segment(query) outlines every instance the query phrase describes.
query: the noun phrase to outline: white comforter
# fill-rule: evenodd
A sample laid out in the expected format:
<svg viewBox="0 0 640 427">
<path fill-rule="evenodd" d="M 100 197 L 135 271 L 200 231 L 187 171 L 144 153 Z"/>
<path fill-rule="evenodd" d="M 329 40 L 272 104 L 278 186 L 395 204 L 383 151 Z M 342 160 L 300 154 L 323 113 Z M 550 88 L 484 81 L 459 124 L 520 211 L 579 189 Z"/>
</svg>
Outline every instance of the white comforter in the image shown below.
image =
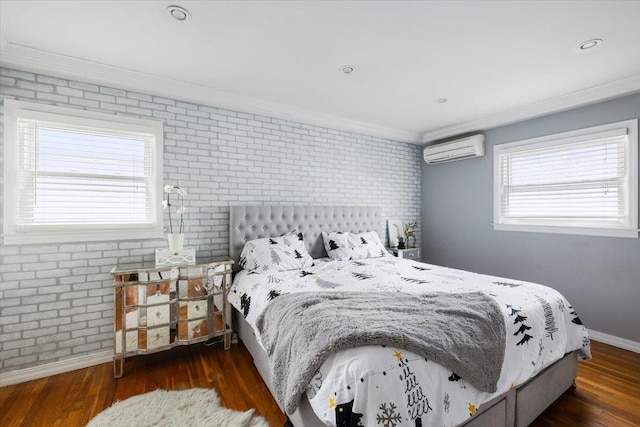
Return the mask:
<svg viewBox="0 0 640 427">
<path fill-rule="evenodd" d="M 316 264 L 308 269 L 260 274 L 243 271 L 237 274 L 229 295 L 229 300 L 255 329 L 255 319 L 272 298 L 284 293 L 330 290 L 373 292 L 460 292 L 481 291 L 491 296 L 499 303 L 505 318 L 507 338 L 504 364 L 496 393 L 481 392 L 454 373 L 435 363 L 421 358 L 400 348 L 370 346 L 348 349 L 331 356 L 322 366 L 307 389 L 307 396 L 317 416 L 329 426 L 353 425 L 393 427 L 418 425 L 427 426 L 455 426 L 474 415 L 483 403 L 525 382 L 568 352 L 579 349 L 580 358 L 590 359 L 590 348 L 586 330 L 573 309 L 560 293 L 543 285 L 483 275 L 390 257 L 349 261 L 316 260 Z M 390 328 L 394 319 L 389 319 Z"/>
</svg>

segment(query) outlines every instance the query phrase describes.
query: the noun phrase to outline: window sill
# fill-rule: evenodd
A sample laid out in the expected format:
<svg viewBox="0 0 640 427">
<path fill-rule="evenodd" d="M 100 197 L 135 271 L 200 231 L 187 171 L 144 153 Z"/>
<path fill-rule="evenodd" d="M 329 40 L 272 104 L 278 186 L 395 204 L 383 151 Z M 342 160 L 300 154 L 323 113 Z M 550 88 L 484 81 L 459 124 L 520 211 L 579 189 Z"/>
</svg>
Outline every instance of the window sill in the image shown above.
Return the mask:
<svg viewBox="0 0 640 427">
<path fill-rule="evenodd" d="M 111 231 L 107 232 L 102 230 L 93 232 L 88 230 L 80 232 L 57 232 L 13 234 L 3 236 L 3 245 L 21 245 L 42 244 L 59 243 L 82 242 L 91 242 L 114 241 L 151 239 L 162 238 L 164 235 L 162 230 L 143 230 Z"/>
<path fill-rule="evenodd" d="M 508 231 L 531 232 L 557 234 L 586 235 L 593 236 L 610 237 L 633 238 L 638 238 L 638 229 L 618 229 L 598 228 L 576 227 L 550 226 L 526 225 L 504 224 L 493 224 L 494 230 L 501 231 Z"/>
</svg>

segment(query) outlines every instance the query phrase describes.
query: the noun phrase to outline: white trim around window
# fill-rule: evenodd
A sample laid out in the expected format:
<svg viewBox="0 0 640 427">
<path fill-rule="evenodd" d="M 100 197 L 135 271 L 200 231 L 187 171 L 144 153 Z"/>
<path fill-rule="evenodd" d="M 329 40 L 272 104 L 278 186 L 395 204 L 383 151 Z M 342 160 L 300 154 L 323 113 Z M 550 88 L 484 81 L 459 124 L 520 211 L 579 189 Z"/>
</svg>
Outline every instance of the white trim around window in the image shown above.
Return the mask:
<svg viewBox="0 0 640 427">
<path fill-rule="evenodd" d="M 161 202 L 162 198 L 163 122 L 138 119 L 22 101 L 4 100 L 4 136 L 3 243 L 8 245 L 162 238 L 163 233 Z"/>
<path fill-rule="evenodd" d="M 625 121 L 509 143 L 494 146 L 494 230 L 589 235 L 634 238 L 638 238 L 638 119 Z"/>
</svg>

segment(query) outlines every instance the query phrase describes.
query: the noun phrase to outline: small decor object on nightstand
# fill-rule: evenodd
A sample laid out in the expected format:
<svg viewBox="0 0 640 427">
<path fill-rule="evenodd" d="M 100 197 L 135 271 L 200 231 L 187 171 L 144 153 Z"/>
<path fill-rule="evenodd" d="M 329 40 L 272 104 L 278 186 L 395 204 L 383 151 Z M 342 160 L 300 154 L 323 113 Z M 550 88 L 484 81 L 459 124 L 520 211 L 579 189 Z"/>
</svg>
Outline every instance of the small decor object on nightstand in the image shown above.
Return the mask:
<svg viewBox="0 0 640 427">
<path fill-rule="evenodd" d="M 174 251 L 170 249 L 162 248 L 156 248 L 155 253 L 155 262 L 156 266 L 164 266 L 186 264 L 195 264 L 195 248 L 184 248 L 178 251 Z"/>
<path fill-rule="evenodd" d="M 403 230 L 403 225 L 401 220 L 387 220 L 388 229 L 389 243 L 389 247 L 393 248 L 398 247 L 399 243 L 399 237 L 403 237 L 402 228 Z"/>
<path fill-rule="evenodd" d="M 398 241 L 397 248 L 400 249 L 404 249 L 406 248 L 405 243 L 404 237 L 402 236 L 398 236 Z"/>
<path fill-rule="evenodd" d="M 162 203 L 164 209 L 168 210 L 169 222 L 169 232 L 167 235 L 169 248 L 158 248 L 155 252 L 155 260 L 157 266 L 161 266 L 185 264 L 195 264 L 195 248 L 184 248 L 185 227 L 184 222 L 184 217 L 186 210 L 184 203 L 184 198 L 187 192 L 179 186 L 169 185 L 164 185 L 164 191 L 166 194 L 166 198 Z M 179 222 L 174 233 L 172 218 L 172 211 L 171 194 L 175 192 L 180 199 L 180 207 L 175 211 L 179 216 Z"/>
<path fill-rule="evenodd" d="M 417 227 L 417 221 L 415 222 L 409 222 L 404 225 L 404 235 L 406 238 L 408 247 L 413 249 L 416 245 L 416 235 L 415 231 Z M 413 239 L 413 243 L 412 245 L 408 242 L 411 237 Z M 401 248 L 398 246 L 399 250 L 404 248 Z"/>
<path fill-rule="evenodd" d="M 172 251 L 180 251 L 183 249 L 185 228 L 184 225 L 184 215 L 186 211 L 186 207 L 184 205 L 184 197 L 186 194 L 185 190 L 178 186 L 168 185 L 164 185 L 164 191 L 166 194 L 166 198 L 162 203 L 164 209 L 168 210 L 169 220 L 169 232 L 167 236 L 169 244 L 169 249 Z M 180 215 L 179 225 L 175 234 L 174 231 L 172 222 L 171 209 L 172 206 L 170 198 L 171 194 L 175 191 L 177 193 L 180 199 L 180 206 L 175 212 Z"/>
</svg>

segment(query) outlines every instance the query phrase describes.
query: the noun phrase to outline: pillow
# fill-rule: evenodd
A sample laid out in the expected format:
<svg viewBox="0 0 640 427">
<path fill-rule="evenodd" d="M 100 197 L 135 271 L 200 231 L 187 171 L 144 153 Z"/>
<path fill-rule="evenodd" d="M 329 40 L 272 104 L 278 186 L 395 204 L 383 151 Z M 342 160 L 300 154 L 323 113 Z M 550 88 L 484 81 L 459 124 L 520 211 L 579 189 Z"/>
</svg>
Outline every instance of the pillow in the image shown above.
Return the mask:
<svg viewBox="0 0 640 427">
<path fill-rule="evenodd" d="M 263 238 L 248 241 L 245 245 L 240 256 L 239 265 L 243 268 L 250 271 L 258 270 L 259 272 L 274 271 L 283 271 L 300 269 L 309 267 L 313 265 L 313 261 L 305 246 L 303 234 L 293 231 L 279 237 Z"/>
<path fill-rule="evenodd" d="M 323 240 L 326 251 L 329 257 L 333 260 L 343 260 L 369 258 L 375 258 L 389 255 L 381 242 L 377 232 L 373 231 L 358 233 L 340 232 L 322 233 Z"/>
</svg>

